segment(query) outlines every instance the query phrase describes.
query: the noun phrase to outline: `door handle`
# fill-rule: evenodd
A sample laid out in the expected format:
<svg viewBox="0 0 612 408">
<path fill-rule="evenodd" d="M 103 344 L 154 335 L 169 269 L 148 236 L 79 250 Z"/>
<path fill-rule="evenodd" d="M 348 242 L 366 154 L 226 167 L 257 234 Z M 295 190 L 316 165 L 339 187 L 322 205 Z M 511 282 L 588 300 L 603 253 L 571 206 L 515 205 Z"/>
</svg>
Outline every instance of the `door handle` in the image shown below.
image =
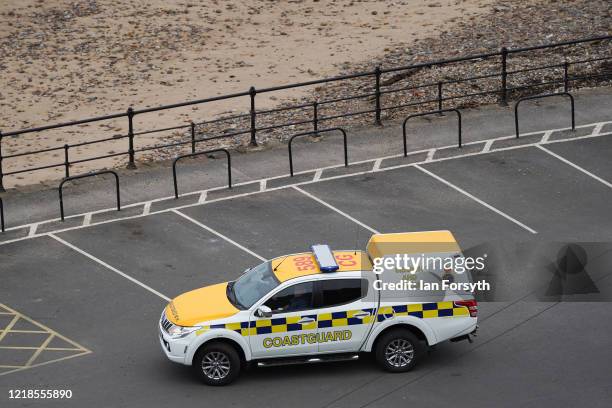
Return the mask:
<svg viewBox="0 0 612 408">
<path fill-rule="evenodd" d="M 357 318 L 362 319 L 366 317 L 372 315 L 368 312 L 362 312 L 354 315 L 353 317 Z"/>
<path fill-rule="evenodd" d="M 302 324 L 311 323 L 315 321 L 315 319 L 313 318 L 309 318 L 309 317 L 307 318 L 303 318 L 297 322 L 299 323 L 297 324 Z"/>
</svg>

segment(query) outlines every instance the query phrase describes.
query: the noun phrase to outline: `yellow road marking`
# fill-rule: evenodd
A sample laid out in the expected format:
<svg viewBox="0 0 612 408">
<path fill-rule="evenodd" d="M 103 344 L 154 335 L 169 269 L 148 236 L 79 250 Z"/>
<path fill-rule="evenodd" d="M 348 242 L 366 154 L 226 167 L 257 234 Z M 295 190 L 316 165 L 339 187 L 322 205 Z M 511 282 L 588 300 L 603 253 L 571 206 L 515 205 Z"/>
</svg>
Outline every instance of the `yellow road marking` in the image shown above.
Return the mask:
<svg viewBox="0 0 612 408">
<path fill-rule="evenodd" d="M 52 329 L 16 311 L 1 303 L 0 305 L 14 314 L 23 319 L 41 328 L 47 332 L 54 334 L 57 337 L 71 344 L 76 348 L 80 349 L 84 351 L 92 351 L 88 349 L 71 340 Z"/>
<path fill-rule="evenodd" d="M 37 350 L 42 347 L 28 346 L 0 346 L 0 349 L 5 349 L 24 350 Z M 42 351 L 83 351 L 83 349 L 71 348 L 53 348 L 47 347 Z"/>
<path fill-rule="evenodd" d="M 5 336 L 11 331 L 11 329 L 16 323 L 19 319 L 19 315 L 15 315 L 11 321 L 3 330 L 2 334 L 0 334 L 0 341 L 2 341 Z"/>
<path fill-rule="evenodd" d="M 1 376 L 19 371 L 61 361 L 91 353 L 92 351 L 67 338 L 56 331 L 40 323 L 5 305 L 0 303 L 0 310 L 6 310 L 6 312 L 0 312 L 0 314 L 7 315 L 12 315 L 13 317 L 9 324 L 0 330 L 0 342 L 10 333 L 29 333 L 48 334 L 48 336 L 42 344 L 38 347 L 26 346 L 0 346 L 0 349 L 21 350 L 31 350 L 33 353 L 25 364 L 20 366 L 14 365 L 4 365 L 0 364 L 0 368 L 10 369 L 11 370 L 0 373 Z M 66 351 L 77 352 L 75 354 L 47 361 L 40 363 L 36 363 L 36 359 L 45 351 Z M 13 330 L 13 328 L 20 318 L 42 330 Z M 65 347 L 46 347 L 56 338 L 61 339 L 75 348 Z"/>
<path fill-rule="evenodd" d="M 37 330 L 18 330 L 12 329 L 7 331 L 7 332 L 14 333 L 32 333 L 37 334 L 48 333 L 47 331 Z M 5 330 L 0 330 L 0 332 L 3 332 Z"/>
<path fill-rule="evenodd" d="M 87 351 L 69 356 L 64 357 L 53 360 L 47 361 L 42 363 L 34 364 L 30 366 L 22 366 L 19 368 L 1 373 L 0 372 L 0 376 L 2 376 L 27 369 L 38 367 L 46 365 L 53 363 L 62 361 L 77 357 L 86 355 L 92 353 L 92 351 L 88 350 Z"/>
<path fill-rule="evenodd" d="M 34 353 L 30 358 L 25 365 L 29 367 L 33 362 L 40 354 L 44 349 L 50 343 L 54 336 L 53 334 L 52 334 L 48 336 L 48 337 Z"/>
</svg>

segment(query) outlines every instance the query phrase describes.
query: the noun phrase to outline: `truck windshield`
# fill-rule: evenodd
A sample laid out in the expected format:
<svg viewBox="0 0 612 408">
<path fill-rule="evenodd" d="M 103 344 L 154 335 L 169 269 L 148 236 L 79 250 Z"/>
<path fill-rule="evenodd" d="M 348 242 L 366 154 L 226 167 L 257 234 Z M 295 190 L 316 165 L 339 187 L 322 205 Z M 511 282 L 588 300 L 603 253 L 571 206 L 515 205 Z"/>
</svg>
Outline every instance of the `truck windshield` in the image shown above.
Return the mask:
<svg viewBox="0 0 612 408">
<path fill-rule="evenodd" d="M 234 295 L 237 302 L 246 309 L 250 308 L 253 304 L 280 284 L 272 271 L 270 262 L 265 262 L 249 270 L 237 280 L 233 286 Z"/>
</svg>

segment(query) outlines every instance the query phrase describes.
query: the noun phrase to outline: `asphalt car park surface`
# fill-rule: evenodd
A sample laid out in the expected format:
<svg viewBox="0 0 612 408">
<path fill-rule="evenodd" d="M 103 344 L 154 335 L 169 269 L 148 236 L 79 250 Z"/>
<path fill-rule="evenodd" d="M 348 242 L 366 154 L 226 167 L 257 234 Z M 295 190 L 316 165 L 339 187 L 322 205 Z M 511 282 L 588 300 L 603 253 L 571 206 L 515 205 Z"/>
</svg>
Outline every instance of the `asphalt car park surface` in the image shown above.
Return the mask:
<svg viewBox="0 0 612 408">
<path fill-rule="evenodd" d="M 48 226 L 43 233 L 0 245 L 2 264 L 1 303 L 78 344 L 81 351 L 44 349 L 28 364 L 34 349 L 14 348 L 25 355 L 11 364 L 0 363 L 0 397 L 4 406 L 25 406 L 32 401 L 7 400 L 8 389 L 49 388 L 72 389 L 73 399 L 44 402 L 49 406 L 159 406 L 193 404 L 200 406 L 343 407 L 426 405 L 431 407 L 466 406 L 606 406 L 612 394 L 609 377 L 612 340 L 611 302 L 538 301 L 529 287 L 520 288 L 507 302 L 480 302 L 479 335 L 474 343 L 440 343 L 414 371 L 402 374 L 383 373 L 368 357 L 354 362 L 252 369 L 230 387 L 207 387 L 197 382 L 188 368 L 168 362 L 159 348 L 157 322 L 167 299 L 194 288 L 239 277 L 244 269 L 271 257 L 307 250 L 312 244 L 325 243 L 336 249 L 363 248 L 371 233 L 444 229 L 453 231 L 464 248 L 496 240 L 537 244 L 550 241 L 612 241 L 612 169 L 609 158 L 612 150 L 612 135 L 572 140 L 571 134 L 566 142 L 538 146 L 507 142 L 510 149 L 479 153 L 481 146 L 469 149 L 452 158 L 409 165 L 411 159 L 398 159 L 374 172 L 363 165 L 354 170 L 323 170 L 306 184 L 291 186 L 291 180 L 268 181 L 270 190 L 247 187 L 225 198 L 224 193 L 193 196 L 185 196 L 173 204 L 168 200 L 136 206 L 117 220 L 107 214 L 80 217 L 63 232 Z M 601 292 L 609 293 L 612 277 L 605 274 L 596 277 Z M 591 134 L 598 125 L 593 125 L 581 134 Z"/>
</svg>

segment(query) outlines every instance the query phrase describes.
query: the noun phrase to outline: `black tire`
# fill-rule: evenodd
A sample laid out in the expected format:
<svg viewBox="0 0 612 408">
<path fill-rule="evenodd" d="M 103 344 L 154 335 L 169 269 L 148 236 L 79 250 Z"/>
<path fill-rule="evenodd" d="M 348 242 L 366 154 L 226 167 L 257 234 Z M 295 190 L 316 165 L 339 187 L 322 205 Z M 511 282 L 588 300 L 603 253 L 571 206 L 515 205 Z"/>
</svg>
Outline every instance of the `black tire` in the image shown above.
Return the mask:
<svg viewBox="0 0 612 408">
<path fill-rule="evenodd" d="M 384 333 L 377 341 L 374 353 L 377 363 L 385 370 L 391 372 L 403 372 L 410 371 L 420 360 L 424 354 L 425 346 L 409 329 L 397 328 Z"/>
<path fill-rule="evenodd" d="M 195 355 L 193 362 L 193 368 L 200 379 L 207 385 L 220 386 L 229 384 L 237 378 L 241 370 L 241 360 L 239 355 L 235 348 L 228 344 L 215 342 L 201 347 Z"/>
</svg>

